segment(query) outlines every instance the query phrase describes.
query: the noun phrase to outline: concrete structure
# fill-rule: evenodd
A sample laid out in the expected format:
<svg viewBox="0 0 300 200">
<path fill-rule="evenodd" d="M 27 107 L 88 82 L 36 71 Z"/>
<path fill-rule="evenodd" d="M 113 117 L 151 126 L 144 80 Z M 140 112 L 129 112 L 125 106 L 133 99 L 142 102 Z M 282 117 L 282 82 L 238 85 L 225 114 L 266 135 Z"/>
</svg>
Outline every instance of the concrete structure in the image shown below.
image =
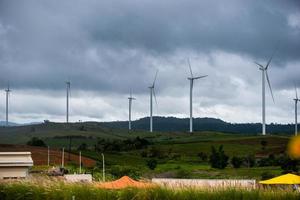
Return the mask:
<svg viewBox="0 0 300 200">
<path fill-rule="evenodd" d="M 33 161 L 31 157 L 31 152 L 0 152 L 0 179 L 13 178 L 26 178 L 28 175 L 29 167 L 33 166 Z"/>
<path fill-rule="evenodd" d="M 162 178 L 153 178 L 151 183 L 154 183 L 164 187 L 173 188 L 184 188 L 188 187 L 197 188 L 207 188 L 205 189 L 213 188 L 211 189 L 218 188 L 246 188 L 248 189 L 253 188 L 253 190 L 256 186 L 256 180 L 252 179 L 239 179 L 241 180 L 235 179 L 182 179 Z"/>
<path fill-rule="evenodd" d="M 92 175 L 90 174 L 67 174 L 65 175 L 64 176 L 65 180 L 68 182 L 84 182 L 88 183 L 92 182 Z"/>
</svg>

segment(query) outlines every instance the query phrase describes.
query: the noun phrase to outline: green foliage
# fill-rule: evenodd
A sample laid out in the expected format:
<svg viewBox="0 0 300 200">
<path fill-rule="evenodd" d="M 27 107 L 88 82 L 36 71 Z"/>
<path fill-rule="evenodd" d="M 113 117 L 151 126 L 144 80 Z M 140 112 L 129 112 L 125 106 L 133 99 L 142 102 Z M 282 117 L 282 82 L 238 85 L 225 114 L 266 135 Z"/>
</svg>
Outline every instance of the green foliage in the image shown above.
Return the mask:
<svg viewBox="0 0 300 200">
<path fill-rule="evenodd" d="M 259 143 L 261 143 L 262 149 L 263 150 L 265 150 L 268 143 L 266 140 L 263 140 Z"/>
<path fill-rule="evenodd" d="M 60 182 L 46 186 L 42 184 L 24 183 L 21 182 L 17 183 L 4 183 L 0 184 L 0 199 L 3 200 L 58 200 L 71 200 L 74 195 L 76 200 L 84 200 L 88 199 L 93 200 L 138 200 L 188 200 L 192 199 L 211 200 L 238 200 L 242 199 L 249 200 L 265 199 L 280 200 L 297 200 L 300 198 L 300 194 L 291 190 L 285 190 L 284 193 L 281 189 L 275 190 L 266 190 L 260 189 L 248 190 L 229 188 L 230 189 L 208 190 L 186 189 L 175 190 L 157 187 L 148 189 L 138 189 L 130 188 L 118 190 L 112 190 L 100 189 L 89 185 L 79 184 L 65 184 Z"/>
<path fill-rule="evenodd" d="M 180 169 L 176 172 L 175 177 L 176 178 L 190 178 L 191 174 L 192 173 L 188 170 L 182 169 Z"/>
<path fill-rule="evenodd" d="M 112 140 L 98 139 L 97 143 L 95 146 L 95 150 L 99 152 L 112 152 L 117 151 L 115 152 L 124 151 L 135 150 L 142 149 L 146 148 L 150 143 L 149 141 L 143 138 L 137 137 L 133 139 L 119 140 Z"/>
<path fill-rule="evenodd" d="M 281 168 L 283 171 L 283 173 L 289 173 L 298 172 L 299 170 L 298 166 L 299 162 L 299 160 L 294 160 L 290 158 L 287 156 L 283 157 L 282 157 L 280 161 Z"/>
<path fill-rule="evenodd" d="M 250 168 L 255 166 L 256 164 L 256 160 L 254 155 L 248 155 L 244 157 L 244 163 L 246 167 Z"/>
<path fill-rule="evenodd" d="M 270 179 L 276 176 L 271 173 L 267 171 L 265 173 L 264 171 L 261 175 L 261 180 L 265 180 Z"/>
<path fill-rule="evenodd" d="M 208 156 L 205 152 L 201 152 L 196 155 L 199 157 L 200 161 L 206 162 L 208 158 Z"/>
<path fill-rule="evenodd" d="M 230 158 L 226 155 L 224 150 L 223 149 L 223 145 L 220 145 L 217 151 L 213 145 L 211 148 L 211 153 L 209 162 L 210 162 L 212 168 L 224 169 L 228 164 L 228 159 Z"/>
<path fill-rule="evenodd" d="M 157 164 L 157 160 L 153 159 L 149 159 L 149 161 L 148 159 L 146 163 L 149 169 L 154 170 L 156 168 Z"/>
<path fill-rule="evenodd" d="M 79 151 L 86 151 L 87 149 L 87 144 L 85 143 L 84 143 L 80 144 L 80 146 L 76 149 Z"/>
<path fill-rule="evenodd" d="M 240 168 L 243 162 L 243 158 L 235 156 L 233 156 L 231 160 L 231 163 L 234 168 Z"/>
<path fill-rule="evenodd" d="M 115 165 L 110 168 L 109 173 L 116 177 L 117 178 L 121 178 L 123 176 L 128 176 L 136 179 L 140 177 L 140 173 L 139 175 L 140 170 L 134 167 L 124 166 Z"/>
<path fill-rule="evenodd" d="M 31 140 L 30 139 L 27 143 L 27 145 L 31 146 L 35 146 L 46 147 L 46 145 L 43 140 L 40 139 L 36 137 L 32 137 Z"/>
</svg>

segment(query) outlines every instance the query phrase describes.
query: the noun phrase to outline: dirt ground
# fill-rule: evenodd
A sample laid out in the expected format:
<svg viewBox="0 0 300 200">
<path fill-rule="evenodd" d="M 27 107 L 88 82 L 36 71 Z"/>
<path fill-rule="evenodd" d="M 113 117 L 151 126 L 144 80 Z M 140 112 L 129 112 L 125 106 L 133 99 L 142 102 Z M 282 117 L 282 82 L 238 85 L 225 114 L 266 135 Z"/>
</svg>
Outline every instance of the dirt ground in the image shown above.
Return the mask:
<svg viewBox="0 0 300 200">
<path fill-rule="evenodd" d="M 31 152 L 34 165 L 47 165 L 47 148 L 43 147 L 36 147 L 24 145 L 16 145 L 4 144 L 0 144 L 0 152 L 16 152 L 27 151 Z M 61 164 L 62 153 L 63 152 L 58 149 L 50 149 L 50 165 L 57 165 Z M 70 161 L 69 158 L 69 153 L 65 151 L 65 164 L 72 163 L 79 163 L 79 155 L 71 154 L 70 155 Z M 87 167 L 91 167 L 95 165 L 96 161 L 92 159 L 85 157 L 82 156 L 82 162 L 83 166 Z"/>
</svg>

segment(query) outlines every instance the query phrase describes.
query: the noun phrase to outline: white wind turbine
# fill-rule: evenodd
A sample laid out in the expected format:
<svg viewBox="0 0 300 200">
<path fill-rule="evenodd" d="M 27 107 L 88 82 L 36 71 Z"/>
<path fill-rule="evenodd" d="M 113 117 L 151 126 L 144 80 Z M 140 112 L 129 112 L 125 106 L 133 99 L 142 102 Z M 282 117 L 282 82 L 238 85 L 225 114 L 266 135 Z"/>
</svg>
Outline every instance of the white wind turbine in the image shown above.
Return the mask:
<svg viewBox="0 0 300 200">
<path fill-rule="evenodd" d="M 297 136 L 297 131 L 298 133 L 297 128 L 297 105 L 299 100 L 297 92 L 297 89 L 295 85 L 295 90 L 296 98 L 294 99 L 295 103 L 295 136 Z"/>
<path fill-rule="evenodd" d="M 268 62 L 265 67 L 257 62 L 254 63 L 259 66 L 259 70 L 263 71 L 262 72 L 262 135 L 266 135 L 266 126 L 265 109 L 266 105 L 265 104 L 265 79 L 267 79 L 268 84 L 272 98 L 273 102 L 275 103 L 273 94 L 269 78 L 268 73 L 268 68 L 272 60 L 273 56 L 275 52 L 274 52 L 270 58 Z"/>
<path fill-rule="evenodd" d="M 150 93 L 150 132 L 153 132 L 153 115 L 152 117 L 153 113 L 153 96 L 154 96 L 156 104 L 157 106 L 157 102 L 155 92 L 155 84 L 158 72 L 158 71 L 157 69 L 153 83 L 150 87 L 149 85 Z"/>
<path fill-rule="evenodd" d="M 132 104 L 132 100 L 136 100 L 133 96 L 132 98 L 132 93 L 130 89 L 130 96 L 128 97 L 129 103 L 129 119 L 128 124 L 129 128 L 128 126 L 129 130 L 131 130 L 131 112 Z"/>
<path fill-rule="evenodd" d="M 67 81 L 66 84 L 66 123 L 69 123 L 69 105 L 70 91 L 70 83 L 71 85 L 70 81 Z"/>
<path fill-rule="evenodd" d="M 189 59 L 187 59 L 190 71 L 191 77 L 186 78 L 190 81 L 190 133 L 194 132 L 193 131 L 193 90 L 194 80 L 195 80 L 206 77 L 208 76 L 206 75 L 194 77 L 192 71 L 192 70 Z"/>
<path fill-rule="evenodd" d="M 11 91 L 9 85 L 9 83 L 6 90 L 5 88 L 6 96 L 6 125 L 7 127 L 9 122 L 8 119 L 8 114 L 9 110 L 8 112 L 9 106 L 9 94 Z"/>
</svg>

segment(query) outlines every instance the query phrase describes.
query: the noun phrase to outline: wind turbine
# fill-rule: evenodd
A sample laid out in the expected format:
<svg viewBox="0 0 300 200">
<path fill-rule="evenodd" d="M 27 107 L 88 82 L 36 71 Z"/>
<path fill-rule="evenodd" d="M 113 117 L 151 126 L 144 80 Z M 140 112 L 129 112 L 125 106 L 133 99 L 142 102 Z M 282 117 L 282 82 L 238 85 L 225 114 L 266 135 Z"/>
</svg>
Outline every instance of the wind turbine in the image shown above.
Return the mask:
<svg viewBox="0 0 300 200">
<path fill-rule="evenodd" d="M 195 80 L 206 77 L 208 76 L 206 75 L 194 77 L 192 71 L 192 70 L 189 59 L 187 59 L 190 71 L 191 77 L 186 78 L 190 81 L 190 133 L 194 132 L 193 131 L 193 103 L 192 99 L 193 97 L 193 90 L 194 80 Z"/>
<path fill-rule="evenodd" d="M 257 62 L 254 63 L 259 66 L 259 70 L 263 71 L 262 72 L 262 135 L 266 135 L 266 127 L 265 110 L 265 79 L 267 79 L 268 84 L 272 98 L 273 102 L 275 103 L 273 94 L 269 78 L 268 73 L 268 68 L 272 60 L 273 56 L 275 52 L 274 52 L 267 63 L 265 67 L 261 64 Z"/>
<path fill-rule="evenodd" d="M 153 83 L 150 87 L 149 85 L 150 93 L 150 132 L 153 132 L 153 116 L 152 118 L 153 112 L 153 96 L 154 96 L 156 104 L 157 106 L 157 102 L 155 92 L 155 84 L 158 72 L 158 71 L 157 69 Z"/>
<path fill-rule="evenodd" d="M 295 136 L 297 136 L 297 131 L 298 133 L 297 128 L 297 104 L 299 100 L 297 92 L 297 89 L 295 85 L 295 90 L 296 98 L 292 100 L 296 101 L 295 102 Z"/>
<path fill-rule="evenodd" d="M 69 103 L 70 89 L 70 83 L 71 85 L 70 81 L 67 81 L 66 84 L 66 123 L 69 123 Z"/>
<path fill-rule="evenodd" d="M 132 100 L 136 100 L 133 96 L 132 98 L 132 93 L 130 89 L 130 96 L 128 97 L 129 103 L 129 119 L 128 123 L 129 121 L 128 127 L 129 125 L 129 130 L 131 130 L 131 114 Z"/>
<path fill-rule="evenodd" d="M 9 87 L 9 83 L 6 90 L 5 88 L 6 96 L 6 126 L 8 126 L 8 111 L 9 107 L 8 109 L 9 105 L 9 94 L 11 91 Z"/>
</svg>

